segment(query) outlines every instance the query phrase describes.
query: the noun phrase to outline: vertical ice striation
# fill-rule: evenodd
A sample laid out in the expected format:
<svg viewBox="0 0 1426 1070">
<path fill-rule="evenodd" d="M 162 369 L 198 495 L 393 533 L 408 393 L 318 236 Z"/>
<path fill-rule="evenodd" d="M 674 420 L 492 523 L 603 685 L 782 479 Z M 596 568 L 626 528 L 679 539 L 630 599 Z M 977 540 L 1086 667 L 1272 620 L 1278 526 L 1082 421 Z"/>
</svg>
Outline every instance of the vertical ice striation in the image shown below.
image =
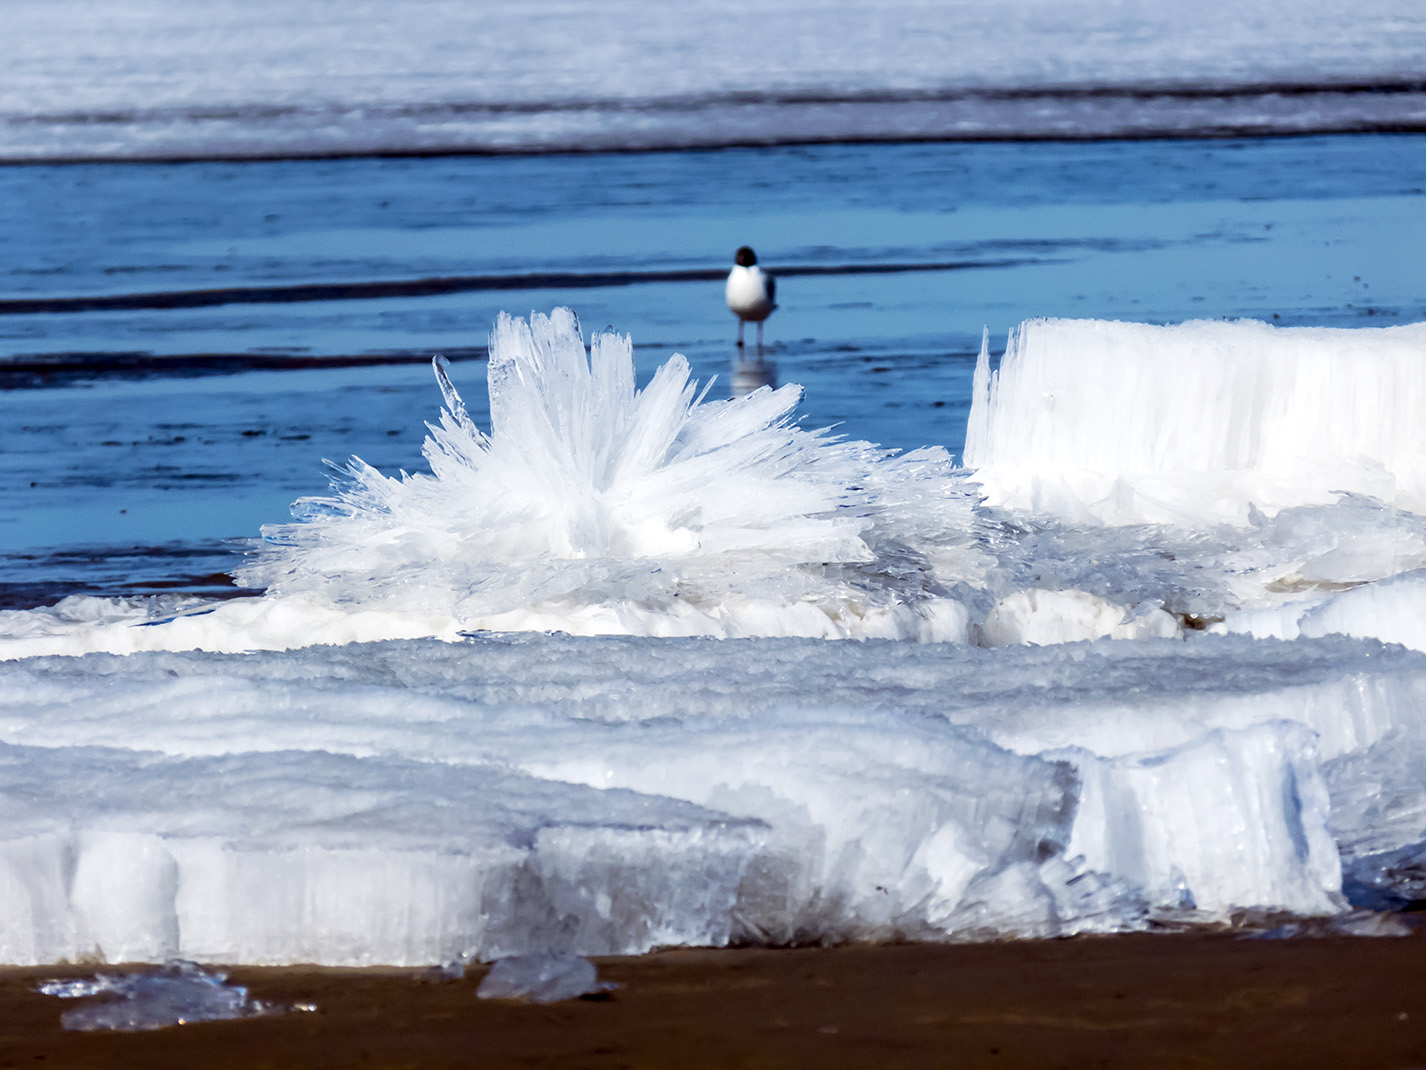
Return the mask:
<svg viewBox="0 0 1426 1070">
<path fill-rule="evenodd" d="M 292 751 L 178 758 L 109 747 L 37 748 L 2 746 L 0 764 L 6 774 L 0 801 L 7 823 L 0 847 L 0 962 L 189 960 L 232 963 L 427 964 L 504 948 L 629 954 L 664 944 L 726 944 L 739 881 L 765 835 L 763 825 L 674 800 L 542 780 L 476 761 L 462 764 Z M 60 783 L 68 788 L 59 800 L 41 787 Z"/>
<path fill-rule="evenodd" d="M 1141 891 L 1148 902 L 1163 907 L 1178 904 L 1213 915 L 1226 916 L 1234 908 L 1272 903 L 1276 909 L 1306 914 L 1332 913 L 1338 908 L 1341 877 L 1337 847 L 1326 827 L 1330 806 L 1312 732 L 1299 724 L 1278 721 L 1233 731 L 1218 729 L 1182 746 L 1164 751 L 1113 758 L 1084 758 L 1076 765 L 1086 784 L 1074 836 L 1067 850 L 1091 870 L 1115 875 Z"/>
<path fill-rule="evenodd" d="M 794 385 L 724 401 L 698 396 L 685 359 L 675 355 L 636 391 L 630 339 L 596 334 L 587 354 L 574 314 L 562 309 L 524 321 L 501 316 L 492 338 L 489 378 L 492 428 L 488 437 L 473 425 L 443 367 L 436 369 L 447 406 L 424 446 L 431 472 L 391 478 L 353 458 L 334 497 L 303 499 L 293 508 L 298 522 L 264 528 L 269 546 L 239 574 L 243 582 L 267 587 L 270 597 L 297 596 L 344 608 L 445 616 L 466 629 L 544 627 L 595 633 L 856 636 L 965 638 L 965 612 L 945 598 L 946 585 L 979 573 L 982 562 L 972 547 L 972 499 L 942 448 L 903 454 L 797 427 L 791 419 L 801 391 Z"/>
<path fill-rule="evenodd" d="M 1257 509 L 1270 514 L 1289 506 L 1332 503 L 1340 491 L 1367 495 L 1415 511 L 1426 511 L 1426 428 L 1419 415 L 1426 393 L 1426 324 L 1372 329 L 1276 328 L 1264 323 L 1199 321 L 1169 327 L 1087 320 L 1030 320 L 1012 332 L 999 370 L 991 373 L 987 345 L 978 364 L 965 458 L 994 504 L 1098 523 L 1158 522 L 1198 527 L 1222 520 L 1244 523 Z"/>
</svg>

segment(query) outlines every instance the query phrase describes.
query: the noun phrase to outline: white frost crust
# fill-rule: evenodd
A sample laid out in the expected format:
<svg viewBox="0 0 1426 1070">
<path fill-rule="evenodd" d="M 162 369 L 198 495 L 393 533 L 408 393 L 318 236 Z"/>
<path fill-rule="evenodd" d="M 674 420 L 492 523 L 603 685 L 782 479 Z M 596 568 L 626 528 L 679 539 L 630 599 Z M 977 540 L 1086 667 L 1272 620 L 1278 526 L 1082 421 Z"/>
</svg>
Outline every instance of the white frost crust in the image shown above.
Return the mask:
<svg viewBox="0 0 1426 1070">
<path fill-rule="evenodd" d="M 1270 610 L 1244 611 L 1230 615 L 1224 622 L 1223 631 L 1265 637 L 1294 638 L 1300 636 L 1316 637 L 1337 634 L 1376 639 L 1399 644 L 1426 652 L 1426 572 L 1418 570 L 1332 594 Z"/>
<path fill-rule="evenodd" d="M 1133 608 L 1113 603 L 1080 590 L 1054 590 L 1027 589 L 1006 596 L 995 604 L 981 629 L 983 645 L 994 647 L 1023 644 L 1050 645 L 1104 638 L 1129 639 L 1174 637 L 1180 634 L 1180 625 L 1167 613 L 1151 604 Z"/>
</svg>

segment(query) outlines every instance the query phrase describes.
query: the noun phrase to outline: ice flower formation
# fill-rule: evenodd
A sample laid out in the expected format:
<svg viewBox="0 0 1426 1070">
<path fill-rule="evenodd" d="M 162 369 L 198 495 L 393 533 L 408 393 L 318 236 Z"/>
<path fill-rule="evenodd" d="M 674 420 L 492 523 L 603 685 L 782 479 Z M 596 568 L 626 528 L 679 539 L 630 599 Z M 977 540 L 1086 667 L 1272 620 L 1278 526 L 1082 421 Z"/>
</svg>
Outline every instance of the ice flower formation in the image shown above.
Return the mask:
<svg viewBox="0 0 1426 1070">
<path fill-rule="evenodd" d="M 527 630 L 599 635 L 897 639 L 1000 647 L 1091 639 L 1172 637 L 1203 629 L 1288 638 L 1334 631 L 1426 644 L 1412 602 L 1426 572 L 1426 454 L 1412 399 L 1426 395 L 1426 328 L 1276 329 L 1264 324 L 1198 322 L 1169 327 L 1091 321 L 1031 320 L 1014 331 L 997 370 L 984 342 L 974 378 L 964 469 L 939 445 L 903 453 L 798 425 L 796 385 L 721 401 L 699 393 L 684 357 L 674 354 L 637 390 L 630 338 L 598 333 L 587 350 L 574 313 L 564 309 L 523 320 L 501 316 L 490 340 L 488 434 L 473 422 L 442 360 L 434 368 L 445 405 L 423 445 L 429 472 L 385 474 L 355 457 L 338 468 L 331 494 L 299 499 L 290 522 L 263 527 L 264 538 L 235 576 L 264 596 L 172 609 L 76 596 L 49 610 L 0 615 L 0 656 L 154 649 L 235 651 Z"/>
<path fill-rule="evenodd" d="M 489 380 L 492 427 L 488 436 L 473 423 L 442 362 L 435 368 L 446 406 L 423 447 L 431 472 L 390 478 L 355 457 L 343 470 L 334 496 L 302 499 L 294 506 L 295 522 L 263 528 L 268 547 L 237 578 L 276 597 L 304 596 L 346 608 L 448 616 L 464 630 L 556 627 L 575 633 L 603 633 L 965 638 L 965 610 L 944 596 L 950 585 L 983 572 L 984 560 L 974 546 L 973 494 L 946 451 L 936 446 L 904 454 L 798 427 L 792 419 L 802 391 L 791 385 L 730 400 L 707 400 L 678 354 L 661 366 L 643 391 L 635 388 L 632 342 L 626 335 L 596 334 L 587 353 L 574 313 L 563 309 L 525 321 L 502 315 L 492 335 Z"/>
</svg>

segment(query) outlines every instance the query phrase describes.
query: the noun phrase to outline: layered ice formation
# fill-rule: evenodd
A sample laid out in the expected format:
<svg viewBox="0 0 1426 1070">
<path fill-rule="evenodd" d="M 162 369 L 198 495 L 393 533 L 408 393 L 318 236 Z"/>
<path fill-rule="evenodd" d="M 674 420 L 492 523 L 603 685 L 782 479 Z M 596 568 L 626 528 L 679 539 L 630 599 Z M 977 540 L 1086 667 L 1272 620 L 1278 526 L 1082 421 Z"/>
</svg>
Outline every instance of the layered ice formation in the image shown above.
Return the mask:
<svg viewBox="0 0 1426 1070">
<path fill-rule="evenodd" d="M 1397 753 L 1401 739 L 1420 738 L 1426 657 L 1358 639 L 1263 641 L 1237 636 L 1078 645 L 1071 651 L 880 642 L 603 638 L 530 634 L 446 643 L 413 640 L 253 655 L 166 653 L 35 659 L 0 666 L 8 838 L 0 846 L 4 912 L 0 958 L 16 963 L 74 959 L 225 962 L 426 963 L 527 953 L 630 954 L 669 944 L 792 943 L 858 939 L 964 939 L 1144 928 L 1153 921 L 1224 921 L 1243 909 L 1330 913 L 1343 906 L 1340 860 L 1397 851 L 1420 840 L 1419 767 Z M 1354 794 L 1371 778 L 1383 786 L 1370 813 Z"/>
<path fill-rule="evenodd" d="M 1379 329 L 1277 328 L 1262 323 L 1201 321 L 1169 327 L 1094 321 L 1036 320 L 1014 330 L 998 369 L 992 372 L 987 339 L 977 366 L 965 458 L 983 489 L 985 506 L 1003 510 L 1032 534 L 1017 550 L 1037 570 L 1053 558 L 1059 584 L 1132 604 L 1122 572 L 1143 592 L 1143 564 L 1150 564 L 1162 604 L 1217 629 L 1281 638 L 1342 633 L 1426 647 L 1418 594 L 1426 558 L 1426 436 L 1416 401 L 1426 395 L 1426 323 Z M 1084 560 L 1119 559 L 1086 583 Z"/>
<path fill-rule="evenodd" d="M 1259 324 L 1140 325 L 1035 321 L 1019 330 L 997 372 L 983 353 L 964 471 L 937 447 L 900 454 L 797 425 L 795 387 L 710 402 L 676 356 L 637 390 L 629 339 L 598 335 L 587 352 L 572 313 L 499 323 L 490 360 L 491 429 L 476 428 L 443 367 L 437 370 L 445 407 L 425 446 L 431 472 L 389 476 L 353 459 L 328 496 L 302 500 L 242 571 L 267 594 L 219 603 L 70 599 L 50 609 L 0 614 L 0 961 L 435 963 L 516 956 L 638 953 L 658 946 L 1043 936 L 1400 905 L 1426 896 L 1426 655 L 1419 594 L 1426 571 L 1423 459 L 1408 413 L 1425 394 L 1422 331 L 1276 331 Z"/>
</svg>

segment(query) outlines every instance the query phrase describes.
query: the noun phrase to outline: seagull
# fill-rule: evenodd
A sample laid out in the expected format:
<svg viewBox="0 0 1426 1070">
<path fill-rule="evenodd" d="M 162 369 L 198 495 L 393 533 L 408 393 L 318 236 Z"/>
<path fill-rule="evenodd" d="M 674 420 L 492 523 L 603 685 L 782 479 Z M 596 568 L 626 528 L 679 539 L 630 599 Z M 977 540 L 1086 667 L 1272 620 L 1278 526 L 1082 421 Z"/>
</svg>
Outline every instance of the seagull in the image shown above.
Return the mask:
<svg viewBox="0 0 1426 1070">
<path fill-rule="evenodd" d="M 751 321 L 757 322 L 757 344 L 761 349 L 763 322 L 777 306 L 775 302 L 776 280 L 757 266 L 756 256 L 752 248 L 742 245 L 735 254 L 735 264 L 728 276 L 726 286 L 726 300 L 731 311 L 739 317 L 737 347 L 744 347 L 744 322 Z"/>
</svg>

